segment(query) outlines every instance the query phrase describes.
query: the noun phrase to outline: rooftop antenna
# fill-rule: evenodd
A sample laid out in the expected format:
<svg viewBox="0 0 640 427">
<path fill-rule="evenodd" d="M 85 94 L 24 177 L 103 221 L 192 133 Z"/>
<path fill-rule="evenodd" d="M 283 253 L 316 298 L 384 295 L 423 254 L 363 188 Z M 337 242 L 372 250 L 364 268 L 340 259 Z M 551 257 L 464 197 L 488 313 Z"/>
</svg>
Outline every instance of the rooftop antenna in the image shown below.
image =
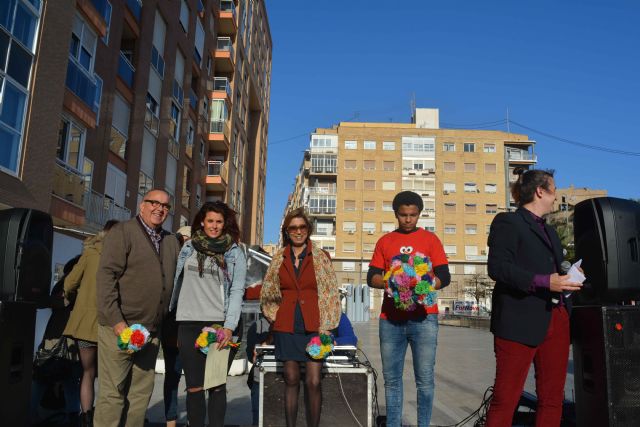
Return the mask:
<svg viewBox="0 0 640 427">
<path fill-rule="evenodd" d="M 410 103 L 411 115 L 411 119 L 412 123 L 416 123 L 416 101 L 415 92 L 413 92 L 411 96 Z"/>
<path fill-rule="evenodd" d="M 510 126 L 509 111 L 509 107 L 507 107 L 506 114 L 506 118 L 507 132 L 510 133 Z"/>
</svg>

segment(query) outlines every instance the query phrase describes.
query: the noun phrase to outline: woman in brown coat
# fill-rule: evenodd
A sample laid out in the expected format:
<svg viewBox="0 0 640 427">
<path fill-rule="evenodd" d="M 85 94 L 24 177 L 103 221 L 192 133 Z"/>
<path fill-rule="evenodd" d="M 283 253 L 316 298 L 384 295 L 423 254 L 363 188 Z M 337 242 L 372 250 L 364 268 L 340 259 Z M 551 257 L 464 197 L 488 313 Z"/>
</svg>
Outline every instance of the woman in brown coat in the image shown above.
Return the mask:
<svg viewBox="0 0 640 427">
<path fill-rule="evenodd" d="M 64 291 L 66 299 L 71 299 L 71 294 L 76 294 L 74 306 L 63 334 L 74 338 L 79 349 L 80 358 L 83 370 L 80 386 L 81 414 L 82 425 L 92 425 L 94 394 L 94 383 L 96 375 L 97 339 L 96 275 L 101 254 L 103 238 L 110 228 L 119 221 L 111 220 L 105 224 L 103 231 L 92 237 L 85 240 L 82 254 L 78 262 L 66 278 L 64 282 Z"/>
<path fill-rule="evenodd" d="M 276 357 L 284 363 L 285 395 L 285 412 L 287 426 L 295 426 L 298 404 L 300 373 L 300 363 L 305 363 L 305 382 L 307 410 L 307 426 L 319 426 L 321 403 L 321 389 L 320 385 L 322 362 L 313 359 L 306 354 L 305 348 L 311 338 L 321 333 L 327 333 L 338 326 L 341 312 L 337 280 L 328 254 L 313 244 L 310 238 L 311 224 L 301 208 L 289 213 L 285 218 L 282 230 L 285 246 L 275 254 L 265 276 L 261 293 L 261 305 L 264 315 L 272 325 Z"/>
</svg>

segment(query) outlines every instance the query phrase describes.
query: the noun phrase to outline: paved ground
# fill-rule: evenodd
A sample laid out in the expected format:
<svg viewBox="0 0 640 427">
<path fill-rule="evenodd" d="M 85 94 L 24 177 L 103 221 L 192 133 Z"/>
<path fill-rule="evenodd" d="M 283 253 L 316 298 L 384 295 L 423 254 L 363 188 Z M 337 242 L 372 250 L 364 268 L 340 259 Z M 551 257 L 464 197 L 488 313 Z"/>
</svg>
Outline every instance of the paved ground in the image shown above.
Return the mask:
<svg viewBox="0 0 640 427">
<path fill-rule="evenodd" d="M 436 388 L 432 420 L 432 424 L 437 426 L 455 424 L 479 407 L 484 392 L 493 382 L 495 371 L 492 343 L 492 336 L 488 330 L 446 326 L 440 326 L 436 366 Z M 232 425 L 251 425 L 251 408 L 249 390 L 246 385 L 246 375 L 236 377 L 230 377 L 228 383 L 228 406 L 225 424 Z M 379 373 L 378 388 L 381 413 L 384 413 L 384 391 L 378 342 L 378 324 L 377 319 L 361 323 L 354 323 L 360 346 Z M 416 426 L 416 398 L 411 357 L 411 352 L 407 351 L 404 374 L 404 394 L 405 398 L 403 424 Z M 163 425 L 162 375 L 156 375 L 156 385 L 147 416 L 154 426 Z M 565 392 L 566 399 L 573 400 L 573 390 L 572 359 L 570 361 Z M 180 395 L 180 421 L 186 420 L 184 393 L 184 384 L 182 384 Z M 533 375 L 531 371 L 525 387 L 527 391 L 534 392 L 535 388 Z"/>
</svg>

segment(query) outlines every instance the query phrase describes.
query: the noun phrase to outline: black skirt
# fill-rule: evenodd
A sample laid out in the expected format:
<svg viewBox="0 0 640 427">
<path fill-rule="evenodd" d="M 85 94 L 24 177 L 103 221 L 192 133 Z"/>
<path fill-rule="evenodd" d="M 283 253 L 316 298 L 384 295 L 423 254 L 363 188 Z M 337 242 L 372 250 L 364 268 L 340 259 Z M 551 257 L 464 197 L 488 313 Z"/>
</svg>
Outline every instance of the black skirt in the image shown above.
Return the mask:
<svg viewBox="0 0 640 427">
<path fill-rule="evenodd" d="M 300 305 L 296 303 L 294 322 L 294 333 L 280 332 L 273 332 L 275 351 L 276 358 L 281 361 L 297 361 L 301 362 L 316 361 L 306 353 L 306 347 L 309 342 L 314 336 L 318 336 L 318 332 L 307 332 L 305 329 L 304 319 L 301 310 Z"/>
</svg>

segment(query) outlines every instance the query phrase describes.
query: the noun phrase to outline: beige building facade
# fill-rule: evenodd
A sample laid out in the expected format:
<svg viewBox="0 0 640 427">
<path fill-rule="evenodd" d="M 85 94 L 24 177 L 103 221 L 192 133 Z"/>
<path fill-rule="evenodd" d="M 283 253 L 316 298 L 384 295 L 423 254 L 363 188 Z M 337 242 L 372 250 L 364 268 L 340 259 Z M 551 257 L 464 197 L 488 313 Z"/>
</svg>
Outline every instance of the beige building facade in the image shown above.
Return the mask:
<svg viewBox="0 0 640 427">
<path fill-rule="evenodd" d="M 83 236 L 97 232 L 108 219 L 125 220 L 136 214 L 143 194 L 151 188 L 163 188 L 171 195 L 173 207 L 164 228 L 174 230 L 190 222 L 205 200 L 224 200 L 238 212 L 244 242 L 262 244 L 272 44 L 265 3 L 258 0 L 132 0 L 15 0 L 0 10 L 0 106 L 0 207 L 31 207 L 50 213 L 54 221 L 54 264 L 79 253 Z"/>
<path fill-rule="evenodd" d="M 417 109 L 411 123 L 362 123 L 342 122 L 330 129 L 318 129 L 313 133 L 292 193 L 289 199 L 289 209 L 304 206 L 314 222 L 314 240 L 332 255 L 340 284 L 365 284 L 368 265 L 377 241 L 382 235 L 396 229 L 397 224 L 392 207 L 392 199 L 399 191 L 410 190 L 422 195 L 424 208 L 418 225 L 434 232 L 442 241 L 449 260 L 452 277 L 451 285 L 439 294 L 440 310 L 453 306 L 453 300 L 471 300 L 465 291 L 469 280 L 476 274 L 486 275 L 487 237 L 490 224 L 496 213 L 514 208 L 507 190 L 515 167 L 531 168 L 535 163 L 534 142 L 525 135 L 492 130 L 440 129 L 438 109 Z M 372 290 L 371 311 L 379 311 L 381 291 Z"/>
</svg>

